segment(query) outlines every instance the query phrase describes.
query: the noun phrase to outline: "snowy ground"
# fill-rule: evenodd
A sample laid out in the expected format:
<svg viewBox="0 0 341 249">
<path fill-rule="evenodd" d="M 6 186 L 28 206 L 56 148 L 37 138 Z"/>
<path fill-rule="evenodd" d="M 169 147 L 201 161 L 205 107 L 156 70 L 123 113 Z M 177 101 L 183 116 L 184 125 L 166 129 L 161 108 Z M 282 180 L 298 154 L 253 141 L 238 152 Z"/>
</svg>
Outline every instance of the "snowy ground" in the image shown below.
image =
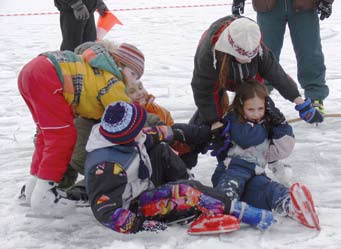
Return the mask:
<svg viewBox="0 0 341 249">
<path fill-rule="evenodd" d="M 208 248 L 223 249 L 246 248 L 252 249 L 265 248 L 310 248 L 320 248 L 333 249 L 340 248 L 341 242 L 341 166 L 340 144 L 341 136 L 340 118 L 329 118 L 322 124 L 317 127 L 301 122 L 293 123 L 297 141 L 295 150 L 287 162 L 294 167 L 294 179 L 302 182 L 310 187 L 316 203 L 322 228 L 320 233 L 306 228 L 287 218 L 282 220 L 269 231 L 263 233 L 249 227 L 243 227 L 240 231 L 229 234 L 197 237 L 186 235 L 186 227 L 175 226 L 160 234 L 146 233 L 129 236 L 117 234 L 99 225 L 89 213 L 77 213 L 63 220 L 50 220 L 26 218 L 23 214 L 28 210 L 15 204 L 15 196 L 29 174 L 29 166 L 33 148 L 32 140 L 35 128 L 28 110 L 17 90 L 17 75 L 24 64 L 41 52 L 58 49 L 61 41 L 58 14 L 39 15 L 5 16 L 6 14 L 56 12 L 52 1 L 40 0 L 31 1 L 23 0 L 1 0 L 0 13 L 1 34 L 0 43 L 1 50 L 0 63 L 0 232 L 1 248 L 47 248 L 51 249 L 72 248 L 107 248 L 124 249 L 157 248 L 165 249 L 182 248 L 187 249 Z M 188 121 L 195 108 L 190 85 L 195 48 L 202 32 L 216 19 L 230 13 L 230 5 L 218 7 L 178 8 L 169 8 L 123 11 L 114 12 L 125 25 L 115 27 L 105 38 L 136 44 L 146 55 L 146 68 L 143 80 L 148 90 L 157 96 L 157 102 L 170 110 L 176 121 L 181 122 Z M 340 113 L 341 83 L 340 63 L 341 59 L 341 1 L 335 1 L 333 14 L 328 20 L 321 22 L 321 32 L 327 68 L 327 78 L 331 93 L 325 103 L 328 113 Z M 113 0 L 105 0 L 110 9 L 161 6 L 208 4 L 227 4 L 233 1 L 193 0 L 137 0 L 133 1 Z M 215 166 L 215 159 L 202 155 L 199 164 L 194 170 L 196 177 L 205 183 L 210 184 L 210 176 Z M 290 36 L 286 35 L 285 45 L 280 62 L 292 77 L 296 79 L 296 63 L 290 41 Z M 288 118 L 296 118 L 297 114 L 293 105 L 274 92 L 272 96 Z M 248 0 L 245 13 L 249 17 L 256 17 Z"/>
</svg>

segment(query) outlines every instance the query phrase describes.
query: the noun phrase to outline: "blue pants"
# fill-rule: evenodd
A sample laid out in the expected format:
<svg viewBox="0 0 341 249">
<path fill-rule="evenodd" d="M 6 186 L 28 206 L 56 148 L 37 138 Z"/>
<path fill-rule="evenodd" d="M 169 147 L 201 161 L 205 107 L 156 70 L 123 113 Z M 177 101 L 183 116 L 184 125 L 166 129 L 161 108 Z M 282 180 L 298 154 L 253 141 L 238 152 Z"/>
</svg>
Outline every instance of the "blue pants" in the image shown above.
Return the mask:
<svg viewBox="0 0 341 249">
<path fill-rule="evenodd" d="M 325 81 L 325 76 L 326 68 L 324 62 L 324 57 L 321 44 L 319 20 L 316 10 L 304 11 L 295 11 L 292 7 L 292 0 L 282 0 L 277 2 L 275 7 L 272 11 L 260 13 L 257 13 L 257 21 L 261 29 L 263 41 L 273 52 L 278 62 L 283 44 L 283 42 L 287 23 L 288 24 L 291 39 L 296 56 L 297 64 L 297 77 L 299 82 L 305 93 L 305 96 L 315 100 L 323 100 L 329 95 L 329 89 Z"/>
<path fill-rule="evenodd" d="M 224 191 L 229 196 L 231 195 L 238 200 L 243 201 L 255 207 L 268 210 L 274 210 L 289 196 L 289 189 L 283 185 L 272 180 L 264 174 L 258 175 L 255 174 L 254 165 L 238 158 L 237 160 L 232 160 L 228 168 L 221 162 L 218 165 L 212 177 L 212 181 L 214 188 Z"/>
</svg>

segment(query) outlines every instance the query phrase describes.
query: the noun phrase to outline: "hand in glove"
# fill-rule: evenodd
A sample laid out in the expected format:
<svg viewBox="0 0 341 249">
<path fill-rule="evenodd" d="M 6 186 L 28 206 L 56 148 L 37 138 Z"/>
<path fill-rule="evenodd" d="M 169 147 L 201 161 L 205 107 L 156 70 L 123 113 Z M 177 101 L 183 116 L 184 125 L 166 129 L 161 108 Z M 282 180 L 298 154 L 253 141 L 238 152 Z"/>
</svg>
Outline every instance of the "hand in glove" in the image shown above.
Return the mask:
<svg viewBox="0 0 341 249">
<path fill-rule="evenodd" d="M 240 15 L 244 13 L 245 0 L 233 0 L 232 9 L 232 14 L 235 15 Z"/>
<path fill-rule="evenodd" d="M 212 130 L 211 135 L 211 139 L 210 143 L 209 150 L 212 150 L 211 155 L 212 156 L 219 156 L 222 152 L 227 151 L 228 148 L 230 143 L 230 135 L 229 137 L 230 124 L 229 120 L 226 119 L 224 122 L 224 126 Z"/>
<path fill-rule="evenodd" d="M 164 125 L 164 123 L 160 121 L 160 117 L 158 115 L 151 113 L 147 113 L 147 117 L 146 126 L 151 126 Z"/>
<path fill-rule="evenodd" d="M 77 20 L 87 20 L 90 16 L 89 12 L 87 8 L 82 2 L 81 0 L 80 0 L 75 3 L 76 4 L 71 5 L 72 10 L 73 8 L 74 15 Z"/>
<path fill-rule="evenodd" d="M 273 126 L 277 126 L 281 124 L 285 123 L 286 120 L 284 116 L 279 109 L 275 107 L 275 104 L 272 99 L 269 96 L 265 98 L 265 119 L 268 124 L 272 127 Z"/>
<path fill-rule="evenodd" d="M 102 16 L 103 16 L 108 9 L 106 5 L 103 1 L 104 0 L 97 0 L 97 5 L 96 7 L 101 17 Z"/>
<path fill-rule="evenodd" d="M 157 137 L 158 141 L 172 142 L 173 141 L 174 133 L 171 127 L 162 125 L 160 126 L 148 127 L 144 127 L 142 131 L 146 134 L 152 135 L 153 137 Z"/>
<path fill-rule="evenodd" d="M 308 98 L 301 104 L 295 106 L 295 110 L 299 111 L 300 118 L 309 123 L 319 123 L 323 122 L 323 117 L 321 113 L 314 107 L 313 106 L 310 99 Z"/>
<path fill-rule="evenodd" d="M 324 0 L 320 1 L 320 2 L 318 6 L 318 12 L 320 15 L 320 20 L 324 20 L 325 18 L 329 18 L 332 13 L 332 3 L 328 3 L 330 2 Z"/>
</svg>

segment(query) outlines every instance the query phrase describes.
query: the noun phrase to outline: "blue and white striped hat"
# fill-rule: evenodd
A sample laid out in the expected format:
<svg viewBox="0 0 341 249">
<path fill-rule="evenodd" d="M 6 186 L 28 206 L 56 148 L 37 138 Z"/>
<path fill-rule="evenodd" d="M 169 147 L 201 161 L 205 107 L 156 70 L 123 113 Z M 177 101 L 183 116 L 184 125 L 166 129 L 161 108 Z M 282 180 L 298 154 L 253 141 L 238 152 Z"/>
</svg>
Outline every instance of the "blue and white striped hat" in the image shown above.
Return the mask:
<svg viewBox="0 0 341 249">
<path fill-rule="evenodd" d="M 145 125 L 147 114 L 143 107 L 137 104 L 131 104 L 121 101 L 117 102 L 114 102 L 107 106 L 102 117 L 100 126 L 99 131 L 103 136 L 105 138 L 111 142 L 117 144 L 129 144 L 133 142 L 135 138 L 139 133 Z"/>
</svg>

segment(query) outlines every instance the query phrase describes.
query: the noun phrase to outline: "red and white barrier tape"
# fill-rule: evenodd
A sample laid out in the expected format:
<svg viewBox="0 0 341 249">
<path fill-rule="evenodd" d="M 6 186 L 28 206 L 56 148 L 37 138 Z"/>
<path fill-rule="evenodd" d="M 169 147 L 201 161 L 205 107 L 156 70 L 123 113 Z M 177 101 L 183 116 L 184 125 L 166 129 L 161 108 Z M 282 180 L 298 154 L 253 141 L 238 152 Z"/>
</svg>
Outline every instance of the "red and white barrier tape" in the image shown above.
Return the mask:
<svg viewBox="0 0 341 249">
<path fill-rule="evenodd" d="M 163 9 L 167 9 L 186 8 L 190 8 L 209 7 L 217 7 L 230 5 L 232 4 L 208 4 L 190 5 L 186 5 L 166 6 L 153 6 L 149 7 L 129 8 L 121 8 L 109 10 L 114 12 L 119 11 L 135 11 L 148 10 Z M 1 14 L 0 12 L 0 17 L 4 17 L 21 16 L 28 16 L 47 15 L 55 15 L 60 13 L 58 12 L 39 12 L 35 13 L 19 13 Z"/>
</svg>

